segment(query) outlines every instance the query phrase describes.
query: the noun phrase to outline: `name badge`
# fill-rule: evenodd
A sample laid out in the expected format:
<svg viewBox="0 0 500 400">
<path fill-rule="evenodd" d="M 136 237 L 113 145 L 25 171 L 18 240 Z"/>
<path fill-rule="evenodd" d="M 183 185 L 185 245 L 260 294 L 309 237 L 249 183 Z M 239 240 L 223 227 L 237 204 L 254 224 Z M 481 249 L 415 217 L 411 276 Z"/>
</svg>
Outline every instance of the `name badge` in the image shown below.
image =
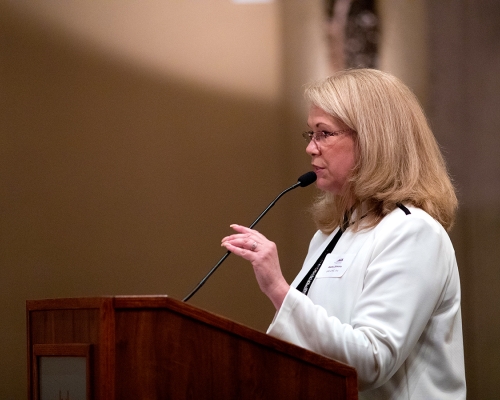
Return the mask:
<svg viewBox="0 0 500 400">
<path fill-rule="evenodd" d="M 326 256 L 324 261 L 321 267 L 316 276 L 316 278 L 338 278 L 342 277 L 348 268 L 351 264 L 356 254 L 335 254 L 331 253 Z"/>
</svg>

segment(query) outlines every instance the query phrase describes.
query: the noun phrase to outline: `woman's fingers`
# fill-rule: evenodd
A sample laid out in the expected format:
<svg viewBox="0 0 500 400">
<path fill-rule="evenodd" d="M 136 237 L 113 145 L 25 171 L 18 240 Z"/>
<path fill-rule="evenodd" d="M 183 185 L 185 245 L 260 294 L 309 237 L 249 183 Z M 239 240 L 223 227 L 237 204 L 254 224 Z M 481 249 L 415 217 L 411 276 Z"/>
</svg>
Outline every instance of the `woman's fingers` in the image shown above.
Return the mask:
<svg viewBox="0 0 500 400">
<path fill-rule="evenodd" d="M 287 292 L 289 287 L 282 275 L 275 243 L 271 242 L 263 235 L 257 231 L 234 223 L 231 228 L 238 232 L 222 239 L 221 245 L 231 252 L 251 262 L 259 285 L 261 289 L 271 300 L 277 309 L 281 306 L 283 299 Z"/>
<path fill-rule="evenodd" d="M 248 233 L 257 232 L 247 227 L 241 225 L 235 224 L 231 224 L 230 227 L 236 231 L 239 232 L 246 233 Z"/>
<path fill-rule="evenodd" d="M 243 226 L 234 224 L 230 226 L 239 233 L 227 236 L 222 239 L 222 247 L 225 243 L 229 243 L 234 246 L 239 247 L 253 251 L 255 251 L 259 245 L 265 242 L 268 242 L 267 238 L 259 232 Z"/>
<path fill-rule="evenodd" d="M 250 250 L 255 251 L 258 245 L 258 241 L 251 239 L 253 238 L 245 237 L 232 236 L 230 237 L 224 238 L 221 243 L 222 247 L 223 246 L 227 243 L 228 243 L 234 246 Z"/>
<path fill-rule="evenodd" d="M 236 247 L 243 250 L 254 251 L 256 250 L 258 246 L 258 242 L 247 239 L 231 238 L 233 239 L 225 239 L 222 241 L 221 246 L 227 247 L 227 245 L 234 247 L 232 248 Z"/>
<path fill-rule="evenodd" d="M 236 246 L 228 242 L 226 242 L 221 245 L 224 247 L 229 251 L 232 253 L 245 259 L 248 261 L 252 262 L 254 257 L 256 257 L 252 254 L 253 252 L 252 251 L 239 246 Z"/>
<path fill-rule="evenodd" d="M 247 235 L 255 237 L 256 239 L 267 240 L 267 238 L 262 234 L 258 231 L 241 225 L 235 224 L 230 225 L 230 227 L 236 231 L 241 233 L 242 234 L 247 234 Z"/>
</svg>

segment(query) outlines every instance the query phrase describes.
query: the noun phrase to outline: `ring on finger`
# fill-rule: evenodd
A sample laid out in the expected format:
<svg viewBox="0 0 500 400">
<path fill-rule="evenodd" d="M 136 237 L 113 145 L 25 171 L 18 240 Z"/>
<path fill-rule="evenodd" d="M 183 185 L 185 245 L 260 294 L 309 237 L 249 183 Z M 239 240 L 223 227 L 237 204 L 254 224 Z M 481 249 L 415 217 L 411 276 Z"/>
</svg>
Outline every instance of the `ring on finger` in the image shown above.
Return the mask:
<svg viewBox="0 0 500 400">
<path fill-rule="evenodd" d="M 255 240 L 251 246 L 251 251 L 255 251 L 255 250 L 257 247 L 258 244 Z"/>
</svg>

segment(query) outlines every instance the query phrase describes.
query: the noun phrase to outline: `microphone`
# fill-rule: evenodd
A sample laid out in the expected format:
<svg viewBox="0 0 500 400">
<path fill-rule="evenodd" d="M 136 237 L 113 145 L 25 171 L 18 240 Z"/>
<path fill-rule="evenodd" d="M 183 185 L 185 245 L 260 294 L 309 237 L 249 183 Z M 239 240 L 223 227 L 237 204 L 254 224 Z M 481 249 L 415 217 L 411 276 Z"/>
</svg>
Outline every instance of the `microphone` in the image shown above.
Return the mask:
<svg viewBox="0 0 500 400">
<path fill-rule="evenodd" d="M 305 187 L 315 182 L 317 177 L 315 172 L 311 171 L 300 176 L 295 184 L 286 189 L 277 196 L 249 227 L 251 230 L 260 220 L 274 205 L 284 194 L 298 187 Z M 226 253 L 219 261 L 199 283 L 182 301 L 185 302 L 189 300 L 204 284 L 208 279 L 217 269 L 222 263 L 232 252 L 228 251 Z"/>
<path fill-rule="evenodd" d="M 302 175 L 298 178 L 298 183 L 300 187 L 305 187 L 315 182 L 317 178 L 316 173 L 312 171 L 310 171 Z"/>
</svg>

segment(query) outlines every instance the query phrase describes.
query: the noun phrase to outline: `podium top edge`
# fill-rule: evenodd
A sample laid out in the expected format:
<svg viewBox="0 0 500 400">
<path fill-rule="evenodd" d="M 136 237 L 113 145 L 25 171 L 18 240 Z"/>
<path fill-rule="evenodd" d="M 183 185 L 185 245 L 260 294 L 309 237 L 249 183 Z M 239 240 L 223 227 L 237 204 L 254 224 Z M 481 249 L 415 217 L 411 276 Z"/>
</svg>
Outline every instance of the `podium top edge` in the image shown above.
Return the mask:
<svg viewBox="0 0 500 400">
<path fill-rule="evenodd" d="M 131 307 L 142 305 L 144 307 L 159 307 L 175 300 L 167 295 L 118 295 L 116 296 L 82 297 L 78 298 L 58 298 L 44 299 L 26 300 L 26 307 L 28 311 L 44 310 L 59 309 L 86 309 L 101 308 L 106 306 L 110 306 L 114 308 Z"/>
</svg>

